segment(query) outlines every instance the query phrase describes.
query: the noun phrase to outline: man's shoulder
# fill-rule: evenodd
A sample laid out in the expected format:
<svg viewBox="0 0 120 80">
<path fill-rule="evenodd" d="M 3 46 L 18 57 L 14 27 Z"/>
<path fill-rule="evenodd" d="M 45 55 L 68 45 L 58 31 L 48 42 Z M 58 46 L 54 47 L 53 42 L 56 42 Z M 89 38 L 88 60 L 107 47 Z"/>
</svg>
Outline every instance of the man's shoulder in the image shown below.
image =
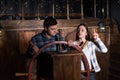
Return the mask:
<svg viewBox="0 0 120 80">
<path fill-rule="evenodd" d="M 42 38 L 42 33 L 37 33 L 39 34 L 34 35 L 32 38 Z"/>
</svg>

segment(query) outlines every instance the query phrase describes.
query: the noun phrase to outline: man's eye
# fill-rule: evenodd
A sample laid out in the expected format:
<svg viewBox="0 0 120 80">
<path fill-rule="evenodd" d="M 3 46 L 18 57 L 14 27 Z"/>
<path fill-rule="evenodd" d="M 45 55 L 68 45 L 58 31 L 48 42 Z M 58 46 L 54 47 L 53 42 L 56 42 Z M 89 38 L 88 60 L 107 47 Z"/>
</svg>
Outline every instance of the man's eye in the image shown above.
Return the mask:
<svg viewBox="0 0 120 80">
<path fill-rule="evenodd" d="M 53 30 L 55 29 L 50 29 Z"/>
<path fill-rule="evenodd" d="M 52 28 L 52 30 L 56 30 L 58 29 Z"/>
<path fill-rule="evenodd" d="M 54 30 L 54 28 L 51 28 L 51 30 Z"/>
</svg>

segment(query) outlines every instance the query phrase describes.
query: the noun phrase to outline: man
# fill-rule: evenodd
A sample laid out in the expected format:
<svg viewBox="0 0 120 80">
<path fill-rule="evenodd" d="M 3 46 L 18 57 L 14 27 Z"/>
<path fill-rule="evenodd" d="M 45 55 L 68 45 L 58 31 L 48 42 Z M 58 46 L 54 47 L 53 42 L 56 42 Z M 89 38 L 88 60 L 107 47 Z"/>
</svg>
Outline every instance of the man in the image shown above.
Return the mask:
<svg viewBox="0 0 120 80">
<path fill-rule="evenodd" d="M 51 17 L 47 17 L 44 21 L 43 26 L 44 26 L 44 30 L 40 33 L 32 37 L 31 42 L 30 40 L 30 44 L 27 51 L 28 56 L 32 58 L 32 57 L 35 53 L 39 51 L 39 49 L 43 47 L 45 45 L 51 42 L 56 41 L 63 40 L 63 38 L 59 36 L 57 28 L 57 22 L 55 18 Z M 45 78 L 45 80 L 49 78 L 49 80 L 51 79 L 52 80 L 52 60 L 50 55 L 46 53 L 48 53 L 50 51 L 58 51 L 59 47 L 58 45 L 53 45 L 49 47 L 44 50 L 44 52 L 40 53 L 40 54 L 37 58 L 37 76 L 38 80 L 42 80 L 40 79 Z"/>
</svg>

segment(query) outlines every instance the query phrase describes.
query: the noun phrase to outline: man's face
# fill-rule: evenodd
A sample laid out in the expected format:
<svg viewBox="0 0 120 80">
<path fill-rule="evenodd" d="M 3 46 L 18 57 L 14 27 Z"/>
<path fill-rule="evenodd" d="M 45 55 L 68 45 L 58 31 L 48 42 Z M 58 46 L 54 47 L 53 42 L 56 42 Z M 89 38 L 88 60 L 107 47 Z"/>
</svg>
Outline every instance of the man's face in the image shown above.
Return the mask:
<svg viewBox="0 0 120 80">
<path fill-rule="evenodd" d="M 51 26 L 47 27 L 49 28 L 45 28 L 45 29 L 47 33 L 48 34 L 46 34 L 48 38 L 49 38 L 56 35 L 58 31 L 57 29 L 57 25 L 53 25 Z"/>
</svg>

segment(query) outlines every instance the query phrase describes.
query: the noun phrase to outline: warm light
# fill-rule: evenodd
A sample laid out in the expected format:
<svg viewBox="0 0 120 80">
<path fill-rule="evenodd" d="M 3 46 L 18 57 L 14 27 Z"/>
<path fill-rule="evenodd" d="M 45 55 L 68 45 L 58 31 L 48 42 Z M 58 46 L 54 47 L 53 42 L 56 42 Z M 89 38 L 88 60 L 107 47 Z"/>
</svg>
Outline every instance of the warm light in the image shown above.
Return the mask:
<svg viewBox="0 0 120 80">
<path fill-rule="evenodd" d="M 0 36 L 2 36 L 2 27 L 0 23 Z"/>
<path fill-rule="evenodd" d="M 2 35 L 2 31 L 0 29 L 0 37 Z"/>
<path fill-rule="evenodd" d="M 0 37 L 3 35 L 3 31 L 1 29 L 0 32 Z"/>
<path fill-rule="evenodd" d="M 100 22 L 98 24 L 100 31 L 101 32 L 105 32 L 106 30 L 105 22 L 102 20 L 100 20 Z"/>
</svg>

